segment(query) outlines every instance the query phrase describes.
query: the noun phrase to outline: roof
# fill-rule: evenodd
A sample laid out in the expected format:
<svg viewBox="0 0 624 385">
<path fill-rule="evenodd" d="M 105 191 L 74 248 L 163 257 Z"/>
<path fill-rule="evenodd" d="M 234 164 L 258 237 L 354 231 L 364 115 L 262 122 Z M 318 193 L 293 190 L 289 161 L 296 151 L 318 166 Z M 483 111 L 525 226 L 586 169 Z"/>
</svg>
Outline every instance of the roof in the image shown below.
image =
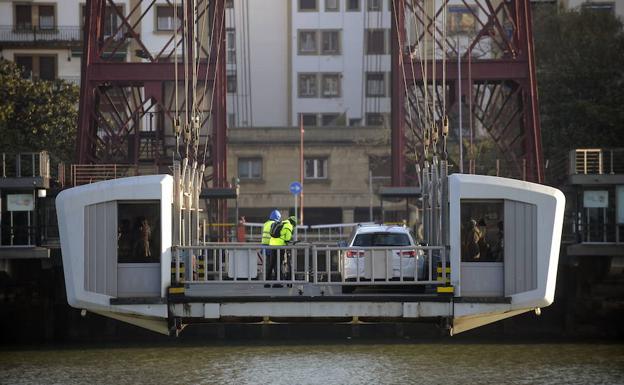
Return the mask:
<svg viewBox="0 0 624 385">
<path fill-rule="evenodd" d="M 389 225 L 367 225 L 365 226 L 361 226 L 356 228 L 356 233 L 360 234 L 363 233 L 388 232 L 397 233 L 409 233 L 409 229 L 405 227 L 401 226 Z"/>
</svg>

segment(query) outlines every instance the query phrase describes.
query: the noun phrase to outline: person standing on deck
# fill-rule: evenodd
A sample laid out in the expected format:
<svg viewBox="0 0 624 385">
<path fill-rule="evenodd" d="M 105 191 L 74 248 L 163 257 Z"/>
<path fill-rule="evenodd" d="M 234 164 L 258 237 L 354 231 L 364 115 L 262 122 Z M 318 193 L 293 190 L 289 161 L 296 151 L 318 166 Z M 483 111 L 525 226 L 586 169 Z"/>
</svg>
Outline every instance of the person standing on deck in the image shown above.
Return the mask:
<svg viewBox="0 0 624 385">
<path fill-rule="evenodd" d="M 297 223 L 295 216 L 291 216 L 286 220 L 280 223 L 281 227 L 279 233 L 279 237 L 274 237 L 275 234 L 272 234 L 269 245 L 272 246 L 284 246 L 288 244 L 292 239 L 292 235 L 294 230 L 294 227 Z M 272 265 L 270 263 L 268 271 L 272 278 L 270 279 L 276 279 L 277 271 L 278 268 L 277 263 L 277 259 L 275 258 Z M 272 250 L 276 253 L 273 255 L 277 255 L 279 250 Z M 275 270 L 275 274 L 272 273 L 273 269 Z"/>
<path fill-rule="evenodd" d="M 271 276 L 271 266 L 275 264 L 275 251 L 268 248 L 271 238 L 271 229 L 274 224 L 276 225 L 280 222 L 281 218 L 281 214 L 279 210 L 276 209 L 271 212 L 268 220 L 264 223 L 262 233 L 262 238 L 261 243 L 263 246 L 265 257 L 265 263 L 268 268 L 266 272 L 267 277 Z"/>
</svg>

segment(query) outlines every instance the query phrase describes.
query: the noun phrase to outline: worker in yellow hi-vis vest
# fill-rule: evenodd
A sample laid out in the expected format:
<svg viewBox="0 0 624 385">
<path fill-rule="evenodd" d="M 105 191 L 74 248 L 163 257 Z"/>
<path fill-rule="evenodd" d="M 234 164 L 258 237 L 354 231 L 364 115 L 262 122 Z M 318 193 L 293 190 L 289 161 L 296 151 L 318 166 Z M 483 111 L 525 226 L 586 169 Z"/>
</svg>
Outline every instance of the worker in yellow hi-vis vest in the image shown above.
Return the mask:
<svg viewBox="0 0 624 385">
<path fill-rule="evenodd" d="M 297 224 L 296 217 L 291 216 L 286 220 L 273 226 L 271 230 L 271 238 L 269 244 L 271 246 L 284 246 L 288 244 L 292 239 L 292 235 L 294 230 L 294 226 Z M 278 267 L 276 261 L 277 263 L 277 258 L 269 261 L 267 272 L 271 278 L 269 279 L 276 279 L 277 271 Z M 278 250 L 272 250 L 276 252 L 274 255 L 277 255 Z"/>
<path fill-rule="evenodd" d="M 275 209 L 271 213 L 268 220 L 264 223 L 262 231 L 262 238 L 261 243 L 263 247 L 265 258 L 265 262 L 266 266 L 271 266 L 270 261 L 273 260 L 273 265 L 276 257 L 275 251 L 268 248 L 265 246 L 269 246 L 271 237 L 271 230 L 272 226 L 280 223 L 281 219 L 281 214 L 279 210 Z M 266 270 L 267 275 L 263 278 L 266 279 L 270 274 L 270 270 Z"/>
</svg>

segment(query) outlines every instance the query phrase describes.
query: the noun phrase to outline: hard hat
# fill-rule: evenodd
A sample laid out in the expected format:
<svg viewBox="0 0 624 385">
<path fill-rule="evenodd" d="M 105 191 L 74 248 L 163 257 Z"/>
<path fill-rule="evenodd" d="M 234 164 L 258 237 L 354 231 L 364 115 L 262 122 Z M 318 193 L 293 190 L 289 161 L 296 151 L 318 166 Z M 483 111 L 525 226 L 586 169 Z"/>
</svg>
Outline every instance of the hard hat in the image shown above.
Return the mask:
<svg viewBox="0 0 624 385">
<path fill-rule="evenodd" d="M 292 225 L 296 225 L 297 223 L 297 218 L 294 216 L 290 216 L 288 219 L 288 220 Z"/>
<path fill-rule="evenodd" d="M 280 221 L 281 219 L 281 215 L 280 211 L 276 209 L 272 211 L 269 217 L 270 220 L 276 221 Z"/>
</svg>

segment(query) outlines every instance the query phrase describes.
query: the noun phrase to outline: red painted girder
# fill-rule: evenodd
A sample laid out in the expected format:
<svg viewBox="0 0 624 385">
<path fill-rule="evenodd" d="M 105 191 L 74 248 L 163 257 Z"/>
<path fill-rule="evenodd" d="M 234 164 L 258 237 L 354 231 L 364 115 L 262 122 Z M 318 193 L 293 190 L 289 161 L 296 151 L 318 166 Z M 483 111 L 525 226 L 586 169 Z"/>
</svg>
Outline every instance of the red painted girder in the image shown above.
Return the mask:
<svg viewBox="0 0 624 385">
<path fill-rule="evenodd" d="M 91 63 L 88 69 L 90 82 L 130 82 L 134 84 L 141 83 L 148 81 L 175 81 L 174 64 L 170 63 L 136 63 L 117 62 L 113 63 Z M 200 63 L 198 74 L 198 78 L 202 80 L 206 79 L 206 71 L 207 63 Z M 184 77 L 184 65 L 178 65 L 178 81 L 183 81 Z M 208 73 L 208 80 L 211 81 L 214 77 L 214 64 L 212 64 Z"/>
<path fill-rule="evenodd" d="M 485 81 L 510 80 L 526 80 L 529 76 L 527 61 L 520 60 L 492 59 L 474 61 L 470 63 L 471 71 L 470 76 L 473 82 Z M 422 80 L 423 77 L 420 64 L 417 60 L 411 65 L 409 55 L 404 56 L 405 70 L 405 74 L 408 84 L 414 80 Z M 458 80 L 457 59 L 448 59 L 446 62 L 446 80 Z M 461 66 L 461 79 L 468 79 L 469 74 L 467 61 L 462 59 Z M 442 61 L 438 60 L 436 63 L 436 76 L 438 80 L 442 80 L 443 68 Z M 431 79 L 432 70 L 429 63 L 428 76 Z"/>
</svg>

